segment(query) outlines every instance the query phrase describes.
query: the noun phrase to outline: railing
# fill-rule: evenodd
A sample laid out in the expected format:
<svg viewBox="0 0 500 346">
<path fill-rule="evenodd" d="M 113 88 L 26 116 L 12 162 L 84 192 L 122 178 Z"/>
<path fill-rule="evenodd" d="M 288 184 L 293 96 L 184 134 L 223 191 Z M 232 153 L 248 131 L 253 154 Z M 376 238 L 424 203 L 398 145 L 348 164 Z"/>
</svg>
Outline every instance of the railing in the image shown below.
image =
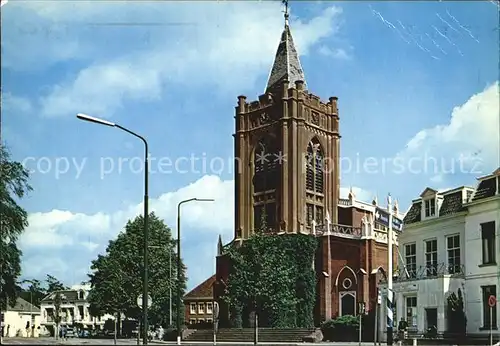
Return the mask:
<svg viewBox="0 0 500 346">
<path fill-rule="evenodd" d="M 406 268 L 397 268 L 394 273 L 393 280 L 398 281 L 402 281 L 419 280 L 436 278 L 441 277 L 444 275 L 449 275 L 453 277 L 463 277 L 465 274 L 465 266 L 460 264 L 452 264 L 443 263 L 439 264 L 436 264 L 424 266 L 414 267 L 406 265 Z"/>
<path fill-rule="evenodd" d="M 349 200 L 350 199 L 341 199 L 343 198 L 339 199 L 339 205 L 350 206 L 351 204 Z"/>
<path fill-rule="evenodd" d="M 346 225 L 332 224 L 329 227 L 330 234 L 335 236 L 336 235 L 346 236 L 358 238 L 362 237 L 362 232 L 361 227 L 355 227 Z M 315 225 L 315 235 L 320 236 L 328 234 L 328 229 L 327 225 Z"/>
</svg>

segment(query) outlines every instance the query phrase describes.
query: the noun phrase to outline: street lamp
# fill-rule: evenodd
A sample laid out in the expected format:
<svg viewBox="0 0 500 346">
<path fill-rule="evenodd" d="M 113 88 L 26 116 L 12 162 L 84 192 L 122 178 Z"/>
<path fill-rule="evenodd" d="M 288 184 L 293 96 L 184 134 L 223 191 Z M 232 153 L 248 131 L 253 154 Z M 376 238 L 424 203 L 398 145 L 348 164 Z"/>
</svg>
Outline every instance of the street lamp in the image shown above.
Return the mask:
<svg viewBox="0 0 500 346">
<path fill-rule="evenodd" d="M 148 144 L 145 138 L 130 130 L 115 123 L 100 119 L 82 113 L 78 113 L 77 116 L 78 119 L 103 125 L 117 128 L 126 132 L 140 139 L 144 144 L 145 152 L 144 171 L 145 169 L 144 180 L 144 217 L 143 253 L 144 251 L 143 258 L 143 298 L 142 302 L 143 320 L 144 331 L 143 334 L 143 345 L 148 345 L 148 337 L 147 333 L 148 329 L 148 258 L 148 240 L 149 236 L 148 231 L 148 170 L 149 165 L 148 160 Z"/>
<path fill-rule="evenodd" d="M 179 202 L 177 208 L 177 293 L 178 297 L 177 316 L 177 344 L 180 345 L 181 341 L 181 304 L 182 306 L 181 289 L 181 239 L 180 234 L 181 236 L 180 226 L 181 206 L 184 204 L 195 201 L 200 202 L 213 202 L 215 199 L 209 199 L 191 198 Z"/>
</svg>

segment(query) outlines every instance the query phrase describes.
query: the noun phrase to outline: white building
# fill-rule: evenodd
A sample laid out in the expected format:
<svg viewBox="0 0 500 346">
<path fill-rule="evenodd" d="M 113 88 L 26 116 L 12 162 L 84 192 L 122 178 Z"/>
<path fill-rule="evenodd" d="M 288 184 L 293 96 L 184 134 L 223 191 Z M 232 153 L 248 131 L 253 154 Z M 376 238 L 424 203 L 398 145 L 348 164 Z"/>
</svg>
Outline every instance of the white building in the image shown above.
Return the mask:
<svg viewBox="0 0 500 346">
<path fill-rule="evenodd" d="M 465 287 L 465 273 L 464 269 L 465 257 L 464 245 L 465 243 L 466 203 L 473 193 L 473 188 L 461 187 L 441 193 L 428 187 L 423 191 L 419 198 L 412 201 L 412 205 L 404 218 L 404 226 L 403 231 L 399 237 L 399 259 L 393 285 L 395 306 L 394 323 L 395 329 L 401 319 L 407 320 L 410 330 L 422 332 L 431 326 L 436 326 L 439 332 L 444 332 L 447 328 L 445 316 L 446 312 L 446 297 L 453 292 L 457 293 L 459 288 L 463 291 Z"/>
<path fill-rule="evenodd" d="M 466 305 L 468 321 L 467 327 L 468 333 L 476 333 L 489 334 L 490 320 L 490 308 L 488 304 L 489 295 L 493 295 L 499 298 L 500 288 L 500 168 L 491 175 L 479 178 L 478 185 L 470 203 L 468 203 L 468 213 L 466 219 L 466 249 L 467 259 L 466 296 Z M 491 313 L 493 329 L 499 328 L 498 318 L 500 311 L 500 307 L 498 303 Z"/>
<path fill-rule="evenodd" d="M 3 337 L 39 337 L 40 328 L 40 309 L 21 298 L 17 298 L 15 306 L 13 307 L 8 306 L 6 311 L 2 312 L 2 317 L 1 332 Z"/>
<path fill-rule="evenodd" d="M 394 315 L 394 329 L 397 330 L 398 323 L 402 318 L 408 322 L 409 329 L 422 334 L 431 326 L 436 326 L 439 334 L 449 330 L 447 319 L 447 297 L 453 293 L 458 294 L 458 289 L 462 292 L 467 320 L 467 333 L 488 335 L 490 328 L 490 309 L 488 305 L 489 295 L 497 296 L 500 290 L 499 242 L 500 234 L 500 168 L 491 175 L 480 178 L 476 188 L 462 187 L 442 192 L 427 188 L 422 193 L 419 198 L 414 200 L 404 219 L 403 231 L 399 237 L 399 260 L 394 276 L 393 288 L 395 308 Z M 385 339 L 386 317 L 386 286 L 384 282 L 380 287 L 384 295 L 380 319 L 381 324 L 380 333 Z M 491 315 L 493 329 L 498 328 L 499 305 L 497 304 Z"/>
<path fill-rule="evenodd" d="M 53 292 L 42 299 L 40 308 L 41 314 L 41 325 L 45 327 L 52 335 L 55 329 L 54 314 L 55 312 L 54 299 L 57 293 L 61 294 L 62 300 L 60 316 L 61 316 L 61 325 L 73 325 L 76 323 L 83 325 L 84 328 L 91 329 L 102 329 L 106 320 L 109 319 L 113 319 L 113 316 L 107 315 L 100 317 L 91 316 L 89 309 L 90 305 L 87 300 L 90 289 L 90 285 L 77 285 L 68 290 Z"/>
</svg>

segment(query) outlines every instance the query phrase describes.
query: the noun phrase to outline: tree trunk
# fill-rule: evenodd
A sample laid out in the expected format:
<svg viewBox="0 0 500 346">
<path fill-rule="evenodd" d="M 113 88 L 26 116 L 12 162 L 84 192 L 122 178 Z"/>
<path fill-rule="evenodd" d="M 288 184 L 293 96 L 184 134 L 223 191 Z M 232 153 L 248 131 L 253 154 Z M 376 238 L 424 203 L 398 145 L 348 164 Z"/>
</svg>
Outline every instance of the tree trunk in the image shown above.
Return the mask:
<svg viewBox="0 0 500 346">
<path fill-rule="evenodd" d="M 114 345 L 118 344 L 117 343 L 117 323 L 118 315 L 120 314 L 116 314 L 115 316 L 114 323 Z"/>
</svg>

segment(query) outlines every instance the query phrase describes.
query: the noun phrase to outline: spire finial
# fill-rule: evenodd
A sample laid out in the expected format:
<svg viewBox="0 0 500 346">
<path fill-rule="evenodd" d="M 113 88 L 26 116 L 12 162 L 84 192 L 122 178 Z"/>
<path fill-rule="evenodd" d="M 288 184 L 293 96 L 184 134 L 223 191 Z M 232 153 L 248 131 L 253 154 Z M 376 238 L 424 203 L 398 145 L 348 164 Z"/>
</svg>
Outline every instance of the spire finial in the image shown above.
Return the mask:
<svg viewBox="0 0 500 346">
<path fill-rule="evenodd" d="M 288 1 L 290 0 L 282 0 L 282 4 L 283 3 L 285 7 L 284 14 L 285 21 L 285 25 L 288 26 L 289 22 L 288 19 L 289 21 L 289 15 L 288 8 L 289 10 Z"/>
</svg>

